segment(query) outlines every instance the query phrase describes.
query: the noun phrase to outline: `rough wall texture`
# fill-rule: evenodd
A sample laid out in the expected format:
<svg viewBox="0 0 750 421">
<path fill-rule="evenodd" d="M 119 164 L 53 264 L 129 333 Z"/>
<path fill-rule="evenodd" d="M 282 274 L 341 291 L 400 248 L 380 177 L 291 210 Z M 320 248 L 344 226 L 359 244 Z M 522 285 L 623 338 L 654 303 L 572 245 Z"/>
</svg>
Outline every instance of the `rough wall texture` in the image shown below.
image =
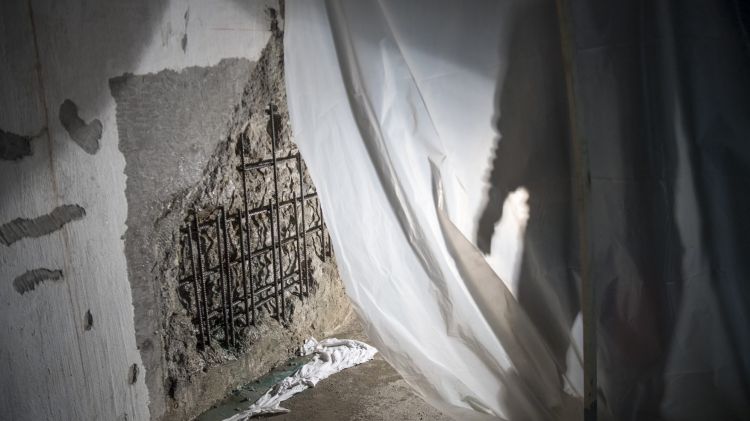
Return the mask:
<svg viewBox="0 0 750 421">
<path fill-rule="evenodd" d="M 222 59 L 236 57 L 257 60 L 270 35 L 267 7 L 277 7 L 277 0 L 176 0 L 86 1 L 29 0 L 0 2 L 0 142 L 14 142 L 10 149 L 0 148 L 0 226 L 18 219 L 42 222 L 53 230 L 36 236 L 27 236 L 9 244 L 0 243 L 0 410 L 0 418 L 14 420 L 149 420 L 149 392 L 144 381 L 149 371 L 143 366 L 135 338 L 133 297 L 127 271 L 123 238 L 127 213 L 125 161 L 119 148 L 115 101 L 110 92 L 109 79 L 128 73 L 145 74 L 218 64 Z M 102 124 L 97 153 L 91 155 L 72 138 L 69 129 L 81 140 L 96 139 L 98 130 L 77 132 L 76 119 L 60 119 L 59 110 L 68 99 L 76 105 L 77 117 L 88 127 L 98 121 Z M 48 225 L 56 208 L 78 204 L 86 213 L 61 225 Z"/>
<path fill-rule="evenodd" d="M 120 142 L 119 147 L 126 159 L 125 172 L 127 176 L 126 195 L 128 202 L 127 229 L 125 233 L 125 248 L 135 310 L 136 339 L 146 370 L 146 382 L 149 388 L 152 417 L 163 412 L 163 376 L 162 315 L 160 311 L 160 290 L 161 274 L 154 271 L 161 251 L 171 247 L 171 233 L 169 229 L 156 229 L 155 222 L 162 218 L 160 227 L 174 226 L 180 222 L 180 214 L 163 214 L 170 210 L 165 208 L 199 180 L 216 145 L 226 136 L 228 125 L 227 116 L 232 114 L 233 104 L 238 103 L 253 64 L 248 61 L 240 59 L 224 59 L 216 66 L 187 68 L 180 72 L 169 70 L 149 75 L 126 75 L 110 80 L 110 86 L 117 105 L 117 119 Z"/>
<path fill-rule="evenodd" d="M 334 262 L 313 260 L 314 287 L 310 298 L 304 302 L 290 295 L 287 299 L 287 323 L 272 318 L 273 308 L 260 308 L 255 326 L 246 326 L 238 332 L 238 347 L 229 348 L 218 345 L 221 339 L 216 337 L 213 346 L 199 349 L 190 295 L 180 289 L 179 280 L 185 276 L 186 247 L 180 230 L 194 209 L 209 215 L 222 205 L 233 215 L 243 206 L 239 140 L 245 138 L 246 160 L 260 160 L 271 156 L 268 103 L 275 103 L 274 124 L 279 126 L 278 156 L 297 152 L 288 123 L 283 79 L 281 34 L 277 30 L 256 65 L 245 60 L 224 60 L 215 66 L 187 68 L 181 72 L 165 71 L 148 75 L 124 75 L 109 82 L 117 104 L 117 119 L 121 150 L 126 158 L 128 213 L 125 247 L 135 309 L 136 336 L 146 370 L 152 418 L 183 419 L 196 415 L 221 398 L 234 386 L 257 377 L 288 357 L 307 336 L 324 335 L 346 321 L 351 314 Z M 266 175 L 249 175 L 248 185 L 258 205 L 271 202 L 272 180 Z M 294 183 L 292 172 L 281 169 L 279 176 L 280 191 Z M 320 214 L 309 205 L 306 217 L 309 227 L 320 220 Z M 270 238 L 259 233 L 251 242 L 261 245 Z M 320 242 L 313 241 L 309 250 L 322 252 Z M 261 261 L 266 274 L 270 269 L 270 260 Z M 216 244 L 215 238 L 208 238 L 208 244 Z M 308 175 L 304 177 L 308 185 L 312 185 Z M 230 242 L 236 242 L 236 236 L 230 236 Z"/>
</svg>

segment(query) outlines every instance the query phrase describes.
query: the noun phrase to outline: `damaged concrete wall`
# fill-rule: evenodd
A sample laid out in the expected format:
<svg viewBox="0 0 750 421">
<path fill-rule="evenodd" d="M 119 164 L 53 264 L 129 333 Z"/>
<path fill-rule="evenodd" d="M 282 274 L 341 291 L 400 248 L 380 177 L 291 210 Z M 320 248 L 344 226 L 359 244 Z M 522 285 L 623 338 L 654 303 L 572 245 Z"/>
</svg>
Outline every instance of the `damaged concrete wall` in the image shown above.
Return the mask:
<svg viewBox="0 0 750 421">
<path fill-rule="evenodd" d="M 119 134 L 119 148 L 125 157 L 126 191 L 128 211 L 125 236 L 125 250 L 133 295 L 137 343 L 146 369 L 146 381 L 150 391 L 152 412 L 156 415 L 165 411 L 163 396 L 163 317 L 160 307 L 161 283 L 165 281 L 155 269 L 162 251 L 172 247 L 172 234 L 169 229 L 159 228 L 179 223 L 179 215 L 170 214 L 170 204 L 186 194 L 188 189 L 200 181 L 206 166 L 217 145 L 226 135 L 227 121 L 233 110 L 233 104 L 238 103 L 253 64 L 245 59 L 225 59 L 215 66 L 187 68 L 179 72 L 168 70 L 148 75 L 124 75 L 110 80 L 111 92 L 117 104 L 117 122 Z"/>
<path fill-rule="evenodd" d="M 0 3 L 0 110 L 0 223 L 13 238 L 0 245 L 0 414 L 14 420 L 67 419 L 139 420 L 159 417 L 159 406 L 149 409 L 150 395 L 145 380 L 149 375 L 137 347 L 132 292 L 128 276 L 123 237 L 129 212 L 126 194 L 125 158 L 120 150 L 115 101 L 110 90 L 110 80 L 128 73 L 141 75 L 171 70 L 177 73 L 192 66 L 213 67 L 229 57 L 256 61 L 270 36 L 267 7 L 278 7 L 275 1 L 188 0 L 82 1 L 29 0 Z M 72 216 L 55 209 L 84 209 Z"/>
<path fill-rule="evenodd" d="M 229 349 L 220 345 L 222 338 L 215 338 L 211 346 L 198 347 L 195 307 L 189 288 L 182 288 L 178 281 L 186 276 L 187 251 L 181 231 L 194 209 L 210 215 L 223 205 L 230 216 L 243 209 L 243 184 L 239 141 L 244 138 L 245 158 L 251 162 L 271 157 L 269 103 L 275 103 L 274 123 L 278 128 L 278 155 L 297 154 L 288 121 L 284 91 L 282 34 L 276 31 L 256 64 L 245 60 L 223 60 L 215 66 L 186 68 L 180 72 L 168 71 L 145 75 L 124 75 L 110 80 L 110 86 L 117 105 L 117 122 L 121 149 L 126 161 L 128 214 L 125 247 L 134 299 L 136 336 L 146 371 L 146 382 L 150 391 L 152 416 L 164 413 L 164 419 L 186 419 L 198 414 L 239 384 L 257 377 L 288 358 L 305 337 L 326 335 L 348 320 L 352 313 L 333 262 L 323 263 L 314 258 L 313 278 L 315 286 L 309 300 L 304 303 L 290 296 L 286 300 L 286 324 L 272 318 L 269 306 L 259 309 L 257 323 L 237 330 L 238 345 Z M 273 184 L 269 172 L 247 175 L 247 183 L 253 197 L 251 207 L 272 203 Z M 279 171 L 280 201 L 291 200 L 289 187 L 299 182 L 293 173 L 282 167 Z M 270 238 L 259 223 L 253 232 L 250 244 L 271 247 Z M 206 234 L 206 245 L 214 258 L 206 266 L 219 265 L 215 249 L 219 239 Z M 308 204 L 306 218 L 308 228 L 320 222 L 320 212 Z M 271 260 L 255 259 L 255 273 L 271 271 Z M 322 243 L 311 236 L 310 251 L 322 250 Z M 238 238 L 234 230 L 227 241 L 236 250 Z M 289 226 L 283 226 L 281 237 L 289 236 Z M 209 295 L 220 293 L 214 283 Z M 306 186 L 312 183 L 306 173 Z"/>
</svg>

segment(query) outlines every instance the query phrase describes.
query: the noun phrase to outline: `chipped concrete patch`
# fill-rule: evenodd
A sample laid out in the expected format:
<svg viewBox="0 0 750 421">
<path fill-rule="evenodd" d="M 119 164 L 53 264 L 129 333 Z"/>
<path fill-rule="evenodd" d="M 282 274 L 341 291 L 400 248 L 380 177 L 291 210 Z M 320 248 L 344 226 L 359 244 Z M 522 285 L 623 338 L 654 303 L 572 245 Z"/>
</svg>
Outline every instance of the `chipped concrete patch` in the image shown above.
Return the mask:
<svg viewBox="0 0 750 421">
<path fill-rule="evenodd" d="M 13 281 L 14 289 L 21 295 L 33 290 L 39 285 L 44 282 L 51 281 L 57 281 L 62 279 L 63 275 L 61 270 L 51 270 L 43 268 L 30 270 L 19 276 Z"/>
<path fill-rule="evenodd" d="M 84 330 L 88 331 L 92 329 L 94 323 L 93 316 L 90 310 L 87 310 L 84 316 Z"/>
<path fill-rule="evenodd" d="M 190 15 L 190 9 L 188 8 L 185 13 L 184 16 L 185 25 L 184 26 L 184 33 L 181 39 L 181 46 L 183 53 L 185 53 L 187 48 L 188 40 L 187 29 L 189 21 Z"/>
<path fill-rule="evenodd" d="M 49 234 L 59 229 L 69 222 L 83 218 L 85 215 L 85 209 L 78 205 L 63 205 L 56 208 L 48 214 L 33 219 L 19 218 L 13 220 L 0 226 L 0 243 L 7 246 L 21 239 L 39 237 Z"/>
<path fill-rule="evenodd" d="M 7 132 L 0 129 L 0 159 L 5 160 L 19 160 L 32 154 L 31 143 L 31 137 L 18 135 L 18 134 Z"/>
<path fill-rule="evenodd" d="M 203 177 L 212 154 L 228 133 L 228 120 L 240 98 L 254 64 L 245 59 L 224 59 L 214 66 L 185 68 L 181 71 L 168 70 L 142 75 L 125 74 L 110 80 L 110 90 L 117 104 L 116 113 L 119 142 L 118 146 L 125 159 L 126 189 L 128 208 L 124 245 L 133 297 L 136 337 L 143 363 L 145 381 L 151 397 L 150 412 L 156 420 L 166 411 L 163 332 L 164 319 L 160 284 L 167 282 L 159 264 L 166 253 L 173 253 L 172 231 L 182 223 L 183 215 L 173 211 L 173 202 L 180 198 Z"/>
<path fill-rule="evenodd" d="M 134 363 L 130 368 L 128 374 L 129 384 L 134 384 L 137 382 L 139 373 L 139 369 L 138 365 Z"/>
<path fill-rule="evenodd" d="M 99 143 L 102 133 L 102 124 L 98 119 L 94 119 L 91 123 L 87 123 L 79 117 L 77 104 L 67 98 L 61 105 L 59 111 L 59 117 L 60 121 L 72 139 L 86 152 L 93 155 L 99 150 Z"/>
</svg>

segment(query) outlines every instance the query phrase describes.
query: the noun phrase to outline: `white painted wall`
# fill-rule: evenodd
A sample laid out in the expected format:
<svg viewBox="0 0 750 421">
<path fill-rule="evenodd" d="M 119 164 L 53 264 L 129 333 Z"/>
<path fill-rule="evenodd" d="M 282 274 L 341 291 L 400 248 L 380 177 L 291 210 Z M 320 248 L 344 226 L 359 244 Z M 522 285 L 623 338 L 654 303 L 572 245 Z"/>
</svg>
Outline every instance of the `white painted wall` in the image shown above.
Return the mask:
<svg viewBox="0 0 750 421">
<path fill-rule="evenodd" d="M 144 382 L 145 374 L 135 342 L 132 301 L 121 237 L 126 230 L 125 161 L 119 151 L 114 102 L 107 81 L 126 72 L 139 74 L 195 66 L 214 65 L 227 56 L 257 59 L 269 36 L 265 7 L 278 5 L 272 0 L 181 0 L 95 1 L 19 0 L 0 2 L 0 129 L 24 135 L 42 134 L 33 141 L 33 155 L 16 162 L 0 161 L 0 225 L 18 217 L 38 217 L 63 204 L 78 204 L 86 208 L 86 216 L 45 237 L 23 239 L 9 246 L 0 245 L 0 413 L 5 420 L 78 420 L 149 419 L 148 394 Z M 78 104 L 80 116 L 87 122 L 97 117 L 104 126 L 98 154 L 89 155 L 71 140 L 58 119 L 58 109 L 66 98 Z M 41 267 L 64 270 L 64 281 L 46 283 L 21 296 L 12 288 L 12 280 L 26 271 Z M 135 385 L 128 383 L 128 369 L 135 362 L 141 369 Z M 84 315 L 90 308 L 95 328 L 84 331 Z M 188 43 L 184 52 L 180 41 L 186 32 Z"/>
</svg>

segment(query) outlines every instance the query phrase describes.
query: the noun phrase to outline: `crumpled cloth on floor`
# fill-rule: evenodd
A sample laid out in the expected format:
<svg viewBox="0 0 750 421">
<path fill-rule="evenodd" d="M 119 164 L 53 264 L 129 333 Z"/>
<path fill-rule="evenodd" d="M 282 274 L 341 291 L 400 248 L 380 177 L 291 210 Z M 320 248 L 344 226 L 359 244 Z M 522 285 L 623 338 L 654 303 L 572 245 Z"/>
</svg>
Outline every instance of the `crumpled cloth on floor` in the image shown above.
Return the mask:
<svg viewBox="0 0 750 421">
<path fill-rule="evenodd" d="M 366 362 L 374 358 L 377 349 L 365 343 L 356 340 L 329 338 L 319 342 L 310 337 L 300 349 L 301 355 L 315 354 L 311 361 L 299 368 L 295 373 L 278 383 L 270 389 L 246 410 L 224 420 L 225 421 L 243 421 L 257 415 L 289 412 L 289 410 L 280 406 L 281 402 L 306 389 L 314 386 L 320 381 L 340 371 Z"/>
</svg>

